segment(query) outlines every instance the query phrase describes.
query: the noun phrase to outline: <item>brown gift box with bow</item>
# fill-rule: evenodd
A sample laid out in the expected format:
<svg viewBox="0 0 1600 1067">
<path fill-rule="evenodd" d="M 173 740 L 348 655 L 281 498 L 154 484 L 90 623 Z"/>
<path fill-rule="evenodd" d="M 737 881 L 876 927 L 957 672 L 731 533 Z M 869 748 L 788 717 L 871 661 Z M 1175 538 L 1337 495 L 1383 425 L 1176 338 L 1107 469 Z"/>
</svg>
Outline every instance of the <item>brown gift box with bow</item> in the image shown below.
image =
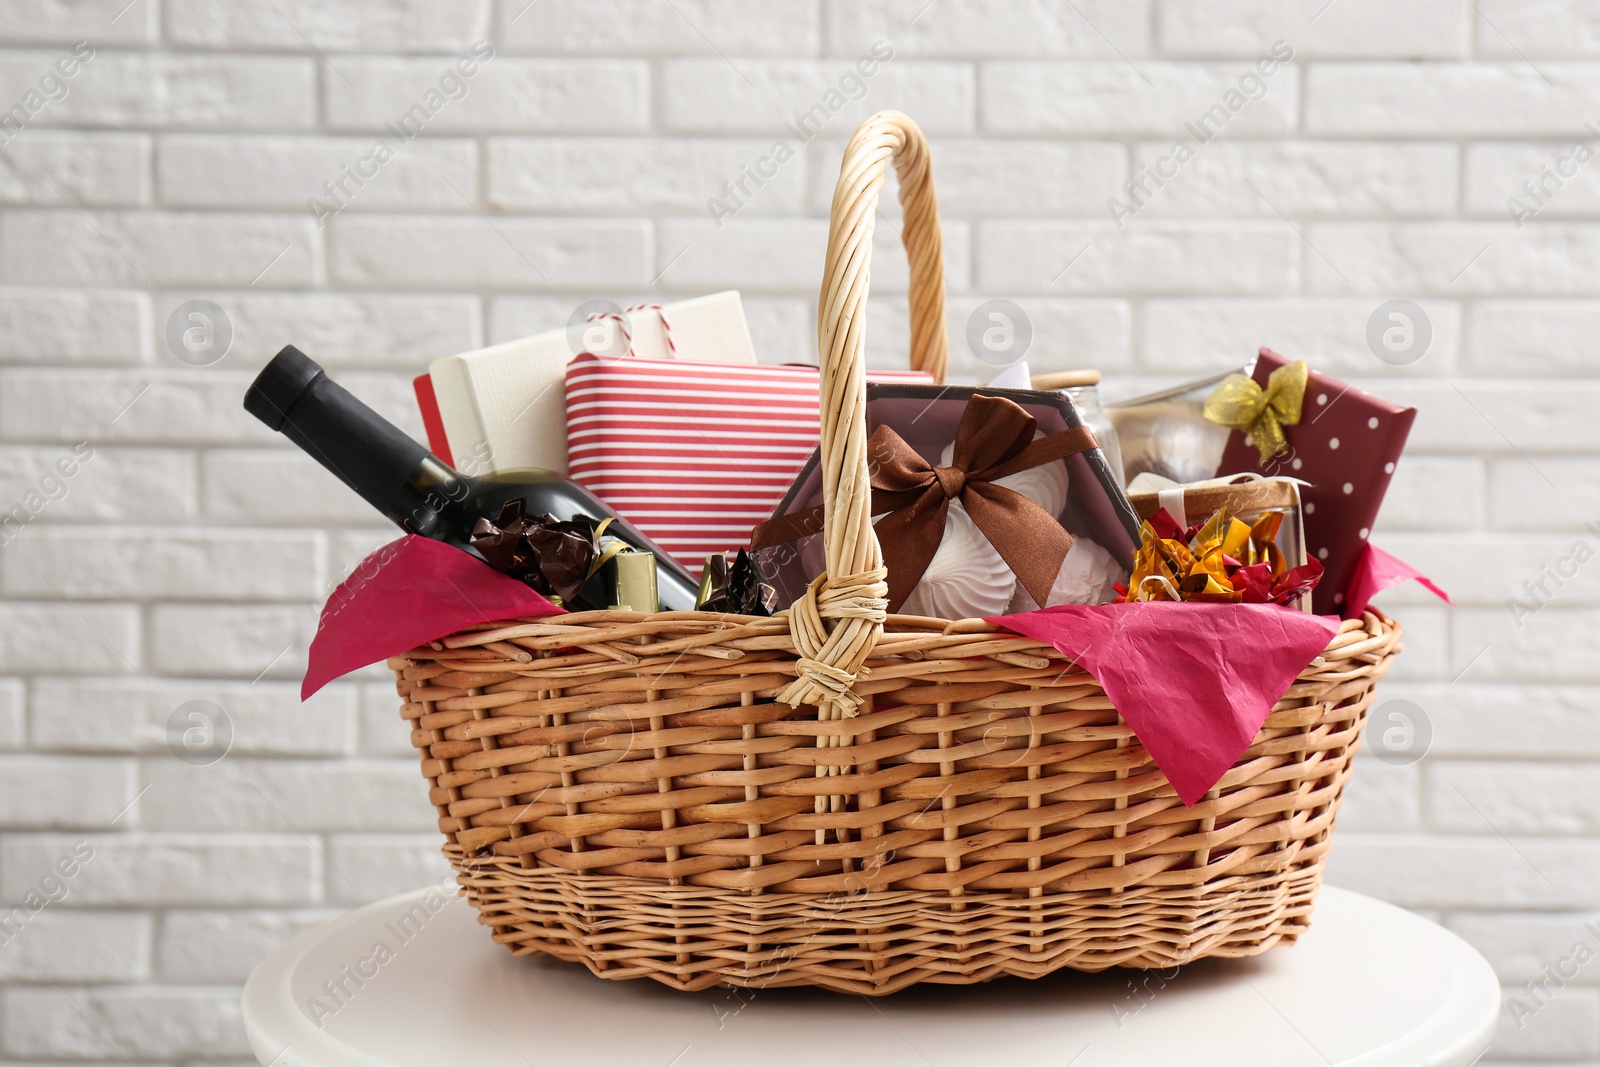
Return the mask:
<svg viewBox="0 0 1600 1067">
<path fill-rule="evenodd" d="M 899 611 L 941 544 L 951 501 L 958 501 L 1034 601 L 1043 604 L 1061 564 L 1079 537 L 1095 541 L 1127 572 L 1137 542 L 1138 520 L 1089 430 L 1066 398 L 1051 391 L 867 383 L 868 462 L 872 475 L 874 524 L 885 552 L 890 611 Z M 820 539 L 822 486 L 818 460 L 813 454 L 770 521 L 757 527 L 752 540 L 763 577 L 774 588 L 780 608 L 797 599 L 824 565 Z M 1065 463 L 1067 475 L 1066 504 L 1055 515 L 996 481 L 1048 463 Z M 952 450 L 948 466 L 939 465 L 946 447 Z"/>
</svg>

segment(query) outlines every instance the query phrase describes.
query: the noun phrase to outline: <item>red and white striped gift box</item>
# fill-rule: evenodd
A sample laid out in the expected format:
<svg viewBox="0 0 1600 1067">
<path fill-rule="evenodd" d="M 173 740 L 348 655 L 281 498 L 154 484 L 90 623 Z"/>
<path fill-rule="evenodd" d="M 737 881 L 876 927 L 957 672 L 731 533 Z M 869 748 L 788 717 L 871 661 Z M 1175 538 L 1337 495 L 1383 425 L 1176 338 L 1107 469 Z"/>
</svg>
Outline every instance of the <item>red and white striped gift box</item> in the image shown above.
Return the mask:
<svg viewBox="0 0 1600 1067">
<path fill-rule="evenodd" d="M 733 365 L 581 355 L 572 360 L 565 375 L 569 474 L 692 571 L 709 555 L 746 546 L 753 526 L 771 515 L 818 444 L 820 432 L 818 371 L 814 367 Z M 923 371 L 871 371 L 873 381 L 928 383 L 933 379 Z"/>
</svg>

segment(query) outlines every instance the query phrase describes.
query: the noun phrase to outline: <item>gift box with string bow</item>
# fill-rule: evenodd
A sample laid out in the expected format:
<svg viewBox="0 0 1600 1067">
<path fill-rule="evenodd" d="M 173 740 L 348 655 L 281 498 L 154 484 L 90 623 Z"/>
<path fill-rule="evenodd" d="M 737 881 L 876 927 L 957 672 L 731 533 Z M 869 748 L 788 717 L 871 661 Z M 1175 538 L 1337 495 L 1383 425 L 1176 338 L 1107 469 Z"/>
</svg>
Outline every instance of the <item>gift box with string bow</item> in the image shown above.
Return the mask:
<svg viewBox="0 0 1600 1067">
<path fill-rule="evenodd" d="M 1263 347 L 1250 377 L 1235 374 L 1221 383 L 1206 405 L 1206 417 L 1233 428 L 1217 472 L 1221 475 L 1249 472 L 1298 478 L 1310 484 L 1301 487 L 1302 510 L 1308 558 L 1321 561 L 1325 574 L 1313 594 L 1313 610 L 1320 614 L 1343 614 L 1347 606 L 1349 589 L 1416 415 L 1416 409 L 1392 404 Z"/>
</svg>

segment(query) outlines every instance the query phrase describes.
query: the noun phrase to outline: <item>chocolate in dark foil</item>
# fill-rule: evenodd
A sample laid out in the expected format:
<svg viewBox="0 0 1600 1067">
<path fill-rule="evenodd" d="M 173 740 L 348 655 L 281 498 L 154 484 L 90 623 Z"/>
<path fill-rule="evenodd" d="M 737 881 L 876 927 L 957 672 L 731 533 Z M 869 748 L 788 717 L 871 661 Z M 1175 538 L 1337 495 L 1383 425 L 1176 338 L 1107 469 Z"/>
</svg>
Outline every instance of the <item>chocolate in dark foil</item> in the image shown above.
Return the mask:
<svg viewBox="0 0 1600 1067">
<path fill-rule="evenodd" d="M 570 604 L 592 571 L 599 549 L 592 522 L 582 519 L 560 520 L 549 514 L 525 516 L 521 499 L 506 503 L 497 519 L 480 518 L 475 525 L 470 543 L 492 567 L 521 581 L 545 596 L 558 596 Z"/>
<path fill-rule="evenodd" d="M 762 582 L 758 567 L 745 549 L 740 549 L 731 565 L 722 554 L 708 558 L 702 580 L 699 610 L 718 613 L 760 616 L 770 616 L 773 612 L 776 596 L 772 587 Z"/>
</svg>

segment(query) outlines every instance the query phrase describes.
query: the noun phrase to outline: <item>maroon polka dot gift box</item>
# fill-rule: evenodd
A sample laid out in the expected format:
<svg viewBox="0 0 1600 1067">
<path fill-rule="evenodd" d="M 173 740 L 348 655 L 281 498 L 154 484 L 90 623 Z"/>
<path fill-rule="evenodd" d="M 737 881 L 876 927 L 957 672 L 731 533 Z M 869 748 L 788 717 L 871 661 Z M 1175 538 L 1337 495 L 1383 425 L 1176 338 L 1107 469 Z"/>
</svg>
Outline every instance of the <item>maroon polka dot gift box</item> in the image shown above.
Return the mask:
<svg viewBox="0 0 1600 1067">
<path fill-rule="evenodd" d="M 1298 424 L 1283 426 L 1288 449 L 1262 463 L 1258 448 L 1239 430 L 1231 434 L 1218 468 L 1218 475 L 1257 471 L 1269 476 L 1290 476 L 1306 481 L 1301 494 L 1308 557 L 1320 560 L 1326 572 L 1313 597 L 1313 610 L 1321 614 L 1343 614 L 1345 594 L 1356 563 L 1367 542 L 1416 415 L 1416 409 L 1394 405 L 1313 369 L 1309 375 Z M 1273 372 L 1292 361 L 1267 348 L 1261 348 L 1251 377 L 1265 389 Z"/>
</svg>

